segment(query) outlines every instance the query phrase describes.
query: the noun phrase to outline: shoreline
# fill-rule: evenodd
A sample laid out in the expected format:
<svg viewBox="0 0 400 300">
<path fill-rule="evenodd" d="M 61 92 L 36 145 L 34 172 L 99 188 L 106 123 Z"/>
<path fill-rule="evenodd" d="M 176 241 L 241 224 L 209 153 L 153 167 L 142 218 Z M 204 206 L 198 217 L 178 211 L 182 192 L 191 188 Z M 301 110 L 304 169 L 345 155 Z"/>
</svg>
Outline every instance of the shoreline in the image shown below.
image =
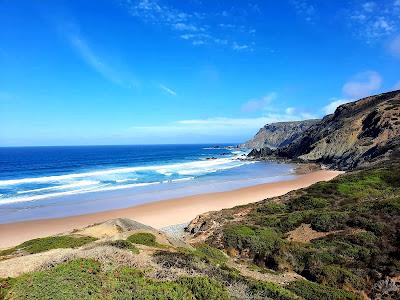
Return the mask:
<svg viewBox="0 0 400 300">
<path fill-rule="evenodd" d="M 118 218 L 129 218 L 147 225 L 158 229 L 169 226 L 189 222 L 198 215 L 210 211 L 214 211 L 260 201 L 264 199 L 279 196 L 287 193 L 293 190 L 304 188 L 320 181 L 328 181 L 344 172 L 328 170 L 319 170 L 304 174 L 299 174 L 296 178 L 291 180 L 267 183 L 236 189 L 230 191 L 209 193 L 152 202 L 126 208 L 111 210 L 107 211 L 74 216 L 50 219 L 42 219 L 12 223 L 0 224 L 0 249 L 14 246 L 27 240 L 66 232 L 111 219 Z"/>
</svg>

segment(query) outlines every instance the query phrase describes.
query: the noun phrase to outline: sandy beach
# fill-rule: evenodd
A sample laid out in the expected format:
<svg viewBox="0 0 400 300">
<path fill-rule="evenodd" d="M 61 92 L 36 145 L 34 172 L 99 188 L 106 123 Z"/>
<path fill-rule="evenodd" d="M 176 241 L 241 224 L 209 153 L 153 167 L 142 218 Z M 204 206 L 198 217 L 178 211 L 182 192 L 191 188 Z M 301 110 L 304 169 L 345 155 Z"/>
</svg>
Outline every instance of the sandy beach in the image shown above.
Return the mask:
<svg viewBox="0 0 400 300">
<path fill-rule="evenodd" d="M 90 214 L 53 219 L 47 219 L 5 224 L 0 224 L 0 248 L 4 248 L 13 246 L 30 239 L 52 235 L 83 227 L 110 219 L 123 217 L 133 219 L 137 221 L 156 228 L 160 228 L 172 225 L 185 223 L 188 222 L 200 214 L 209 211 L 213 211 L 259 201 L 264 199 L 281 195 L 293 190 L 303 188 L 320 181 L 327 181 L 332 179 L 341 173 L 340 171 L 324 170 L 320 170 L 305 174 L 299 175 L 293 180 L 262 184 L 230 191 L 204 194 L 154 202 L 132 207 Z"/>
</svg>

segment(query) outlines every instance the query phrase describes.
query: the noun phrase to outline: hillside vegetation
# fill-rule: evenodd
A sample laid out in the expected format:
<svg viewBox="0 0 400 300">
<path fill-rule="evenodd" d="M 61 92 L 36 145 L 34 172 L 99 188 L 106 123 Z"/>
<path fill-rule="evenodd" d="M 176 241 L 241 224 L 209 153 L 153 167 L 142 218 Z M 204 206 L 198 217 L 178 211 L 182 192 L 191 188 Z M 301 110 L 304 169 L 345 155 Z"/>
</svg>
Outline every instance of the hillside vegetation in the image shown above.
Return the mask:
<svg viewBox="0 0 400 300">
<path fill-rule="evenodd" d="M 335 288 L 350 291 L 361 291 L 373 297 L 391 291 L 399 297 L 400 255 L 400 168 L 398 163 L 393 162 L 389 165 L 355 172 L 341 176 L 329 182 L 322 182 L 300 191 L 293 192 L 288 195 L 248 205 L 210 214 L 189 225 L 188 229 L 198 241 L 204 234 L 207 243 L 225 251 L 237 259 L 255 265 L 260 268 L 270 269 L 278 272 L 293 271 L 301 275 L 306 279 L 327 288 Z M 311 299 L 312 284 L 306 280 L 289 284 L 288 288 L 307 299 Z M 297 237 L 308 227 L 312 227 L 305 233 L 311 236 L 302 240 Z"/>
</svg>

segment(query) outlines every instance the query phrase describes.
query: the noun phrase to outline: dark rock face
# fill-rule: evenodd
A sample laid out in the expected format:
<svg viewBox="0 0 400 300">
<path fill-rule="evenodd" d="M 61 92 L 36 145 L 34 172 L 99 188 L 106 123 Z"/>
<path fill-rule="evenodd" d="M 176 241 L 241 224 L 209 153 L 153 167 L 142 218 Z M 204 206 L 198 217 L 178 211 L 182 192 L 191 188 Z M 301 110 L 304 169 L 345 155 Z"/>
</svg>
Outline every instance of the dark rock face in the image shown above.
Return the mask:
<svg viewBox="0 0 400 300">
<path fill-rule="evenodd" d="M 369 164 L 388 159 L 400 150 L 400 90 L 369 97 L 350 103 L 339 106 L 334 113 L 325 117 L 319 122 L 311 126 L 301 134 L 301 136 L 288 145 L 272 151 L 270 149 L 251 153 L 253 157 L 258 158 L 275 157 L 289 159 L 298 159 L 304 161 L 322 163 L 338 169 L 347 170 L 365 166 Z"/>
<path fill-rule="evenodd" d="M 272 148 L 276 148 L 285 146 L 289 144 L 301 136 L 302 133 L 312 125 L 317 123 L 320 120 L 307 120 L 303 121 L 281 122 L 268 124 L 261 128 L 258 132 L 252 139 L 241 145 L 242 147 L 256 149 L 260 149 L 265 147 Z"/>
</svg>

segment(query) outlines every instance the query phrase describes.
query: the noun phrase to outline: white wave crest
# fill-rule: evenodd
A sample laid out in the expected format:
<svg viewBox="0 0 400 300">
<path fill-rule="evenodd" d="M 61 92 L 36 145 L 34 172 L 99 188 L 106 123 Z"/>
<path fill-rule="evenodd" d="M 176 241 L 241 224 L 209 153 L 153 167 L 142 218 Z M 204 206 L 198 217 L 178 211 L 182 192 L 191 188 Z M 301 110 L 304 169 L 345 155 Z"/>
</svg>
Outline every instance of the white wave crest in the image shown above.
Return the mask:
<svg viewBox="0 0 400 300">
<path fill-rule="evenodd" d="M 6 186 L 30 183 L 36 183 L 57 182 L 66 180 L 82 178 L 86 179 L 92 177 L 98 177 L 106 175 L 111 175 L 129 173 L 140 171 L 149 171 L 169 173 L 188 174 L 195 174 L 204 173 L 204 170 L 212 170 L 224 169 L 238 166 L 252 162 L 248 161 L 240 161 L 229 158 L 220 158 L 218 159 L 171 164 L 162 165 L 146 166 L 131 167 L 110 169 L 88 172 L 76 173 L 61 175 L 28 178 L 5 180 L 0 180 L 0 186 Z"/>
<path fill-rule="evenodd" d="M 79 181 L 74 183 L 62 185 L 53 186 L 44 188 L 33 189 L 29 190 L 18 191 L 17 194 L 23 194 L 39 192 L 55 190 L 61 190 L 75 188 L 83 187 L 92 185 L 96 185 L 100 183 L 99 181 L 92 181 L 86 180 L 84 181 Z"/>
<path fill-rule="evenodd" d="M 80 194 L 91 192 L 97 192 L 117 190 L 151 185 L 160 184 L 160 182 L 148 182 L 148 183 L 126 184 L 128 185 L 112 186 L 106 185 L 83 189 L 78 190 L 70 191 L 59 192 L 46 194 L 36 195 L 24 197 L 13 197 L 2 199 L 0 202 L 0 206 L 6 204 L 12 204 L 16 203 L 29 202 L 48 198 Z"/>
</svg>

